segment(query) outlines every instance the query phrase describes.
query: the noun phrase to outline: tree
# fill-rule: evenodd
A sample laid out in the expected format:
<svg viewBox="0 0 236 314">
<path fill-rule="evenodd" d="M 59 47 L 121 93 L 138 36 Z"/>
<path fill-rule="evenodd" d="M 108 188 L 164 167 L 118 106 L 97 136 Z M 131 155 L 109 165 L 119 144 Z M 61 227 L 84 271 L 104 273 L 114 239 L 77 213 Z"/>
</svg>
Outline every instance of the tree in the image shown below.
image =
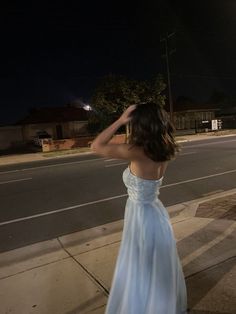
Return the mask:
<svg viewBox="0 0 236 314">
<path fill-rule="evenodd" d="M 163 79 L 162 75 L 159 74 L 159 75 L 149 82 L 148 86 L 149 86 L 148 90 L 147 91 L 147 97 L 149 97 L 149 101 L 156 103 L 164 107 L 165 105 L 166 96 L 162 94 L 166 87 L 167 86 Z"/>
<path fill-rule="evenodd" d="M 122 113 L 129 105 L 144 102 L 155 102 L 163 106 L 165 105 L 165 96 L 161 94 L 165 90 L 166 86 L 161 75 L 159 75 L 151 81 L 141 81 L 129 79 L 119 76 L 110 75 L 103 78 L 96 89 L 91 101 L 93 112 L 90 117 L 89 124 L 90 129 L 97 129 L 98 131 L 104 128 L 121 115 Z"/>
</svg>

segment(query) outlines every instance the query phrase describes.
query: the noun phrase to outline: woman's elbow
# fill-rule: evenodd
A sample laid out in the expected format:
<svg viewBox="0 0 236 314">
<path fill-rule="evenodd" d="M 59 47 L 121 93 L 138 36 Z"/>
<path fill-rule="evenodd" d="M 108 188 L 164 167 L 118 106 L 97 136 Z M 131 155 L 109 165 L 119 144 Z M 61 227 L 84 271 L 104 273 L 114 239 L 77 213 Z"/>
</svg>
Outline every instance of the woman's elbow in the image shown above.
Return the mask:
<svg viewBox="0 0 236 314">
<path fill-rule="evenodd" d="M 90 146 L 90 148 L 92 151 L 96 151 L 96 145 L 93 141 Z"/>
<path fill-rule="evenodd" d="M 92 142 L 90 146 L 91 150 L 94 152 L 98 153 L 99 151 L 99 145 L 97 143 L 93 142 Z"/>
</svg>

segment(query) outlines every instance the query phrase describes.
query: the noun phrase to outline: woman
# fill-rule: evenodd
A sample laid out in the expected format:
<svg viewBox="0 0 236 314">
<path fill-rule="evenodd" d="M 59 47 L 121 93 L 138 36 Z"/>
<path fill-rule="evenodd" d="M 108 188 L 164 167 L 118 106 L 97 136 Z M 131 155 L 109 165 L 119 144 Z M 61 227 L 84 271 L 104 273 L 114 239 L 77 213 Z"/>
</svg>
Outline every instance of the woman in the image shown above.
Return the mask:
<svg viewBox="0 0 236 314">
<path fill-rule="evenodd" d="M 103 156 L 128 160 L 130 164 L 123 174 L 123 181 L 127 188 L 129 197 L 126 204 L 123 234 L 110 293 L 106 310 L 106 314 L 178 314 L 187 313 L 186 294 L 186 289 L 184 277 L 176 248 L 176 244 L 168 213 L 158 198 L 159 191 L 166 168 L 169 160 L 174 157 L 177 147 L 173 135 L 173 128 L 165 111 L 154 102 L 131 106 L 122 114 L 120 118 L 101 133 L 93 142 L 91 148 L 97 153 Z M 118 129 L 129 122 L 132 128 L 128 144 L 112 144 L 108 142 Z"/>
</svg>

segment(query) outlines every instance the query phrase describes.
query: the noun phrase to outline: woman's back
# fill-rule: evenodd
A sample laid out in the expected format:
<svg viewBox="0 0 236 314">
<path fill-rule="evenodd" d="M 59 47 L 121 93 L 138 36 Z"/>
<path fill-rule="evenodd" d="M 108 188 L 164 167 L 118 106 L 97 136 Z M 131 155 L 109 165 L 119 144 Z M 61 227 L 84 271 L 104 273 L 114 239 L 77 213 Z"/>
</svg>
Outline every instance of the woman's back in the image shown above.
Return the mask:
<svg viewBox="0 0 236 314">
<path fill-rule="evenodd" d="M 132 174 L 138 177 L 148 180 L 157 180 L 163 177 L 167 167 L 168 163 L 167 161 L 163 162 L 155 162 L 148 158 L 144 158 L 139 160 L 133 161 L 131 161 L 130 166 L 130 170 Z"/>
</svg>

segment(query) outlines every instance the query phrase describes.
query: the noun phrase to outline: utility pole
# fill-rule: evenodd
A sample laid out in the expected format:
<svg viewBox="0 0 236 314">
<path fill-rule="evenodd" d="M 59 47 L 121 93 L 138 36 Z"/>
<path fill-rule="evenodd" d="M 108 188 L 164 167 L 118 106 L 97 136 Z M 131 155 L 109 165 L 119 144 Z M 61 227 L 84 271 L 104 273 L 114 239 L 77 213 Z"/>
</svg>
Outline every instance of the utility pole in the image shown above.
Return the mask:
<svg viewBox="0 0 236 314">
<path fill-rule="evenodd" d="M 165 36 L 160 38 L 160 42 L 164 42 L 165 48 L 165 52 L 164 56 L 166 60 L 167 77 L 168 87 L 168 95 L 169 103 L 170 119 L 172 123 L 173 121 L 173 104 L 171 88 L 170 70 L 169 59 L 171 54 L 175 52 L 175 50 L 169 50 L 169 38 L 175 35 L 175 32 L 169 34 L 167 32 Z"/>
</svg>

